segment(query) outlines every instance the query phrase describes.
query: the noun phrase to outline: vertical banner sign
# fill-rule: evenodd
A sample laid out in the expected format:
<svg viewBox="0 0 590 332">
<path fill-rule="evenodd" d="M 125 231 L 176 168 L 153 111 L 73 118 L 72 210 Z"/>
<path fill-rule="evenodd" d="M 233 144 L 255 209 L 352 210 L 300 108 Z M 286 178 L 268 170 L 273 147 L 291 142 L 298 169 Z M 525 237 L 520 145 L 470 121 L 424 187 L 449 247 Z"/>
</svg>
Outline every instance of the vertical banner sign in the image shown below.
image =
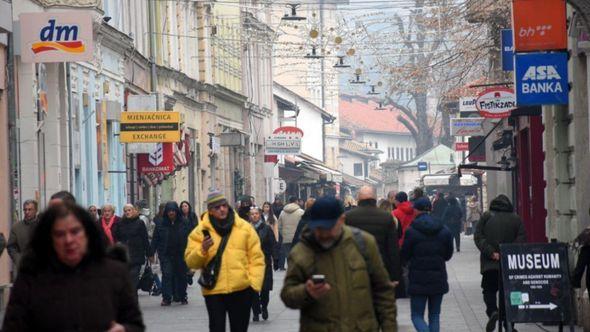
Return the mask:
<svg viewBox="0 0 590 332">
<path fill-rule="evenodd" d="M 568 323 L 571 317 L 571 288 L 569 274 L 567 245 L 563 243 L 546 243 L 542 244 L 500 244 L 502 278 L 505 297 L 506 319 L 510 322 L 528 323 L 545 322 L 561 322 Z"/>
<path fill-rule="evenodd" d="M 62 12 L 23 13 L 19 17 L 21 29 L 21 60 L 26 63 L 42 63 L 61 62 L 90 61 L 93 57 L 93 31 L 92 16 L 90 12 L 86 11 L 68 11 Z"/>
<path fill-rule="evenodd" d="M 567 50 L 566 4 L 566 0 L 513 0 L 512 5 L 513 25 L 514 47 L 515 52 L 525 52 L 547 50 Z"/>
<path fill-rule="evenodd" d="M 517 106 L 535 105 L 568 104 L 569 87 L 568 82 L 568 78 L 567 53 L 563 52 L 555 53 L 529 53 L 517 54 L 515 58 L 516 68 L 515 73 Z"/>
<path fill-rule="evenodd" d="M 512 30 L 510 29 L 501 29 L 501 43 L 502 51 L 501 49 L 502 69 L 505 71 L 514 71 L 514 50 Z"/>
</svg>

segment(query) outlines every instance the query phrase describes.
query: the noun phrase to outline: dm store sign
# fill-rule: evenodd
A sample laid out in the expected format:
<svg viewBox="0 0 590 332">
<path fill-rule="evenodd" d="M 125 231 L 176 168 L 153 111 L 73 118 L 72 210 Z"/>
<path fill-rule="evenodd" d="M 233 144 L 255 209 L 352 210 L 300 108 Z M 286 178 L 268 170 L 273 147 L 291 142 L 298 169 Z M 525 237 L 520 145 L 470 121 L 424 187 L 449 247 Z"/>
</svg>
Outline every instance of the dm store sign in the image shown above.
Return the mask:
<svg viewBox="0 0 590 332">
<path fill-rule="evenodd" d="M 44 13 L 25 13 L 20 15 L 21 37 L 21 58 L 24 63 L 31 63 L 69 62 L 82 61 L 90 61 L 93 57 L 93 31 L 92 18 L 91 13 L 76 11 L 74 12 Z"/>
<path fill-rule="evenodd" d="M 515 62 L 516 66 L 515 74 L 516 78 L 516 88 L 517 102 L 518 106 L 533 105 L 568 104 L 568 96 L 569 90 L 568 83 L 567 60 L 567 53 L 531 53 L 527 54 L 517 54 Z"/>
</svg>

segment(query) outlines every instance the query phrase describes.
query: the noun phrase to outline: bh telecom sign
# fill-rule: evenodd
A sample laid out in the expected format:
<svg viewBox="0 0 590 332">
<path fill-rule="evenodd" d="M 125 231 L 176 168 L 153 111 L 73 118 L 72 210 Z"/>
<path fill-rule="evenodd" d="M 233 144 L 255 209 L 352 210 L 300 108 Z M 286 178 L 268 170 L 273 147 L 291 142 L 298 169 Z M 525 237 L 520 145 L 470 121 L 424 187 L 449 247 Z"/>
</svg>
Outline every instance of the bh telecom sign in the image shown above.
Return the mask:
<svg viewBox="0 0 590 332">
<path fill-rule="evenodd" d="M 48 13 L 24 13 L 19 16 L 21 31 L 21 60 L 26 63 L 74 62 L 77 61 L 90 61 L 93 57 L 93 32 L 92 17 L 89 12 L 77 11 L 68 11 L 70 12 Z"/>
<path fill-rule="evenodd" d="M 537 105 L 560 104 L 568 104 L 569 85 L 568 87 L 567 53 L 563 52 L 557 53 L 529 53 L 517 54 L 515 58 L 516 70 L 515 69 L 516 87 L 516 98 L 518 106 Z"/>
<path fill-rule="evenodd" d="M 122 112 L 120 124 L 120 143 L 160 143 L 165 142 L 172 143 L 181 141 L 180 124 L 180 113 L 166 111 L 164 112 Z"/>
</svg>

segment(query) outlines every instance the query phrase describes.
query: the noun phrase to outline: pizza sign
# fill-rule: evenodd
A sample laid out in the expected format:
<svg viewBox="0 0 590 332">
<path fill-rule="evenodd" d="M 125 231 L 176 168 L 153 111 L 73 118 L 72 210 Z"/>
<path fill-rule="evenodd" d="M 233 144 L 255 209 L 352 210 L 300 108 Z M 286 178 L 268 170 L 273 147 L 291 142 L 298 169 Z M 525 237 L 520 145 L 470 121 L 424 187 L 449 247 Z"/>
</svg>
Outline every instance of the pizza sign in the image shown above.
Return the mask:
<svg viewBox="0 0 590 332">
<path fill-rule="evenodd" d="M 512 110 L 516 109 L 516 97 L 513 89 L 505 88 L 493 88 L 484 91 L 479 95 L 476 101 L 476 107 L 482 117 L 489 118 L 504 118 L 510 116 Z"/>
</svg>

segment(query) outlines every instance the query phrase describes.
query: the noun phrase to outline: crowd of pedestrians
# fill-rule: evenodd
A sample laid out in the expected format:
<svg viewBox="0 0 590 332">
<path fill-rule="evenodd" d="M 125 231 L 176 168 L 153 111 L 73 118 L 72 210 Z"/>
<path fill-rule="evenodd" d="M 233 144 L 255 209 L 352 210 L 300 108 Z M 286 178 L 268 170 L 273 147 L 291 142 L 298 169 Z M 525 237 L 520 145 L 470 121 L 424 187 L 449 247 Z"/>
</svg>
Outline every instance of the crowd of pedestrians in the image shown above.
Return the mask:
<svg viewBox="0 0 590 332">
<path fill-rule="evenodd" d="M 390 192 L 385 199 L 379 200 L 373 187 L 361 187 L 355 198 L 349 197 L 347 204 L 333 196 L 310 198 L 304 202 L 296 197 L 289 197 L 287 206 L 280 199 L 257 206 L 251 196 L 241 196 L 235 210 L 221 191 L 211 191 L 206 199 L 207 209 L 199 216 L 188 201 L 161 203 L 152 220 L 145 201 L 125 205 L 119 218 L 113 205 L 79 207 L 70 192 L 60 192 L 53 195 L 41 213 L 37 201 L 29 200 L 23 204 L 23 220 L 12 227 L 8 240 L 0 233 L 0 256 L 5 248 L 15 265 L 15 278 L 1 331 L 141 331 L 145 329 L 137 297 L 138 288 L 162 297 L 161 306 L 168 307 L 175 303 L 188 305 L 187 286 L 192 283 L 194 271 L 199 271 L 198 284 L 201 288 L 207 310 L 210 332 L 225 331 L 228 317 L 231 332 L 246 332 L 251 321 L 269 320 L 269 295 L 273 288 L 273 271 L 286 270 L 285 280 L 279 296 L 287 307 L 300 310 L 300 331 L 397 331 L 397 298 L 409 297 L 412 322 L 417 332 L 439 332 L 443 299 L 449 288 L 446 264 L 460 248 L 460 234 L 473 232 L 475 244 L 481 253 L 482 292 L 488 318 L 486 331 L 494 331 L 499 320 L 503 320 L 504 297 L 500 267 L 500 244 L 526 242 L 526 231 L 507 196 L 501 195 L 492 200 L 488 212 L 482 213 L 475 197 L 468 199 L 465 215 L 458 199 L 452 194 L 439 193 L 431 200 L 418 188 L 409 195 L 404 192 Z M 572 278 L 573 286 L 580 287 L 584 272 L 590 285 L 590 227 L 575 240 L 580 253 Z"/>
</svg>

